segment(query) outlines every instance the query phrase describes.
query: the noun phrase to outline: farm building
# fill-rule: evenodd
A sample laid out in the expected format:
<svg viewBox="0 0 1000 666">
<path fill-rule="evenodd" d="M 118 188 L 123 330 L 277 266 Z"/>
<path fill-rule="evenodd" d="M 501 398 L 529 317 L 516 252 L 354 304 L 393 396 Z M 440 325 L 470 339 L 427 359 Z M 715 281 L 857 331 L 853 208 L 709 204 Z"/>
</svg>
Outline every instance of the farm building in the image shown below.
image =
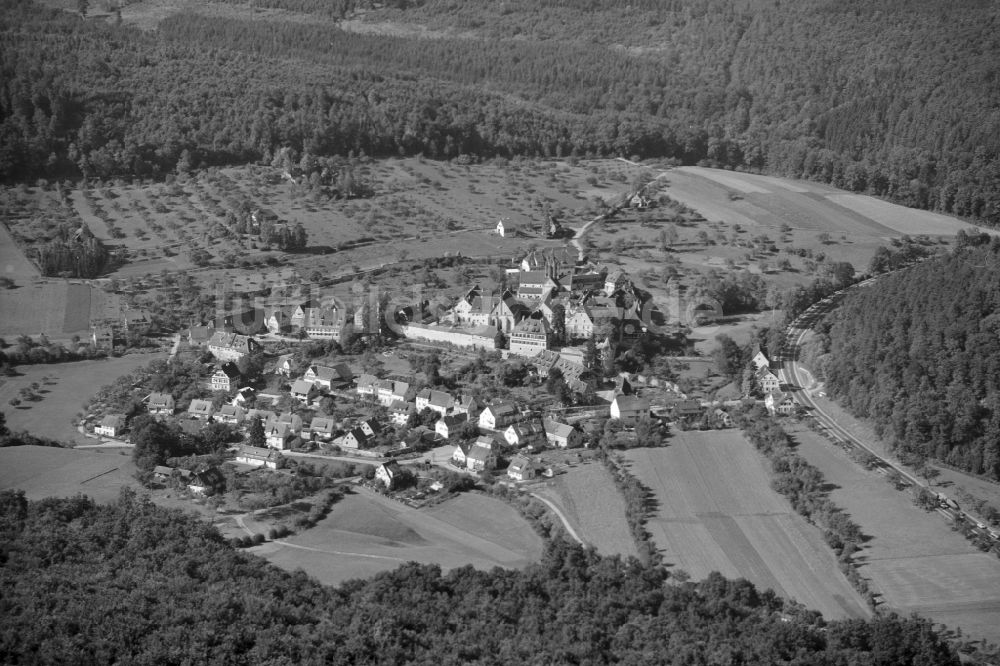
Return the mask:
<svg viewBox="0 0 1000 666">
<path fill-rule="evenodd" d="M 353 378 L 353 374 L 348 366 L 344 362 L 331 367 L 318 365 L 311 365 L 304 374 L 302 379 L 312 383 L 321 388 L 328 390 L 332 389 L 334 385 L 339 385 L 349 384 Z"/>
<path fill-rule="evenodd" d="M 546 440 L 553 446 L 561 448 L 574 448 L 581 445 L 582 441 L 582 433 L 569 425 L 545 418 L 543 422 Z"/>
<path fill-rule="evenodd" d="M 639 419 L 650 414 L 649 402 L 634 396 L 617 395 L 613 400 L 610 407 L 610 416 L 621 421 L 624 426 L 634 426 Z"/>
<path fill-rule="evenodd" d="M 236 462 L 257 467 L 265 467 L 276 470 L 282 455 L 274 449 L 257 447 L 246 445 L 242 445 L 239 450 L 236 457 Z"/>
<path fill-rule="evenodd" d="M 449 413 L 454 408 L 455 402 L 454 398 L 446 392 L 425 388 L 417 394 L 415 402 L 417 412 L 422 412 L 424 408 L 429 408 L 437 412 L 443 416 Z"/>
<path fill-rule="evenodd" d="M 126 426 L 126 420 L 124 415 L 120 414 L 106 415 L 95 429 L 95 434 L 111 437 L 119 437 L 125 432 Z"/>
</svg>

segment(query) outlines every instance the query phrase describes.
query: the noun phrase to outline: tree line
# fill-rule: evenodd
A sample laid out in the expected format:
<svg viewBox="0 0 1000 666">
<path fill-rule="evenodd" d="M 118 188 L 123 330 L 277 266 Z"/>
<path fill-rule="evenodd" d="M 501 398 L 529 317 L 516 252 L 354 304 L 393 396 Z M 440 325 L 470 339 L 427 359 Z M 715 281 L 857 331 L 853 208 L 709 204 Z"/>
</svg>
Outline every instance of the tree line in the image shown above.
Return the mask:
<svg viewBox="0 0 1000 666">
<path fill-rule="evenodd" d="M 608 556 L 559 540 L 550 543 L 540 562 L 521 570 L 457 568 L 445 574 L 439 566 L 410 563 L 367 580 L 352 580 L 338 587 L 324 587 L 300 571 L 291 574 L 231 547 L 212 525 L 180 511 L 161 508 L 125 489 L 117 501 L 102 506 L 83 496 L 29 502 L 20 491 L 0 491 L 0 584 L 4 588 L 5 631 L 0 634 L 0 660 L 6 663 L 205 663 L 449 664 L 580 663 L 708 663 L 827 664 L 833 666 L 896 664 L 959 665 L 958 655 L 925 619 L 888 614 L 865 620 L 825 622 L 820 615 L 742 580 L 731 581 L 714 572 L 701 582 L 674 582 L 665 568 Z"/>
<path fill-rule="evenodd" d="M 0 28 L 4 75 L 0 84 L 0 179 L 78 175 L 161 176 L 180 167 L 270 161 L 285 148 L 316 156 L 424 154 L 433 158 L 513 156 L 634 155 L 809 178 L 917 206 L 1000 224 L 1000 118 L 985 112 L 1000 101 L 992 55 L 999 50 L 996 10 L 987 4 L 941 5 L 928 0 L 874 7 L 856 2 L 831 4 L 822 0 L 736 8 L 722 0 L 688 0 L 668 3 L 554 2 L 483 3 L 419 3 L 385 11 L 440 27 L 473 28 L 481 38 L 422 39 L 346 32 L 325 21 L 256 21 L 181 12 L 164 20 L 155 33 L 89 21 L 17 0 L 4 0 Z"/>
<path fill-rule="evenodd" d="M 980 244 L 966 242 L 951 253 L 881 278 L 872 286 L 852 292 L 819 326 L 823 348 L 813 352 L 825 373 L 828 391 L 857 416 L 871 418 L 879 435 L 886 438 L 900 455 L 917 459 L 935 458 L 966 471 L 1000 478 L 1000 238 Z"/>
</svg>

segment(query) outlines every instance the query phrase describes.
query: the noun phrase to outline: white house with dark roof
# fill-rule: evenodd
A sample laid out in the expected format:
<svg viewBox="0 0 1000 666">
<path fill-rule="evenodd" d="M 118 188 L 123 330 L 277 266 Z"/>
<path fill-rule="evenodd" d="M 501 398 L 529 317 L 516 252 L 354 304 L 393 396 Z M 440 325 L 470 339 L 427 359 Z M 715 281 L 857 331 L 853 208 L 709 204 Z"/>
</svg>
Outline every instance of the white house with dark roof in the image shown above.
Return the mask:
<svg viewBox="0 0 1000 666">
<path fill-rule="evenodd" d="M 241 374 L 235 363 L 230 361 L 221 364 L 215 371 L 211 377 L 211 387 L 213 391 L 223 391 L 228 392 L 237 387 L 241 378 Z"/>
<path fill-rule="evenodd" d="M 467 414 L 454 414 L 441 417 L 435 424 L 435 432 L 440 438 L 445 439 L 455 436 L 468 421 Z"/>
<path fill-rule="evenodd" d="M 499 403 L 489 405 L 480 413 L 478 422 L 480 427 L 489 430 L 504 430 L 510 425 L 520 420 L 520 413 L 516 406 L 511 403 Z"/>
<path fill-rule="evenodd" d="M 541 440 L 544 436 L 545 431 L 541 423 L 537 419 L 511 424 L 504 432 L 504 439 L 512 446 L 523 447 Z"/>
<path fill-rule="evenodd" d="M 376 468 L 375 475 L 376 480 L 383 484 L 385 488 L 390 490 L 394 488 L 398 483 L 403 474 L 403 470 L 395 460 L 391 460 L 380 465 Z"/>
<path fill-rule="evenodd" d="M 560 448 L 574 448 L 581 445 L 582 441 L 582 433 L 569 425 L 548 419 L 544 419 L 543 424 L 546 440 L 553 446 Z"/>
<path fill-rule="evenodd" d="M 353 374 L 348 366 L 344 363 L 340 363 L 333 366 L 311 365 L 303 375 L 303 379 L 315 384 L 319 387 L 328 390 L 332 389 L 334 385 L 338 385 L 349 384 L 353 378 Z"/>
<path fill-rule="evenodd" d="M 104 417 L 99 425 L 94 430 L 96 434 L 111 437 L 118 437 L 122 435 L 126 429 L 126 420 L 124 415 L 120 414 L 111 414 Z"/>
<path fill-rule="evenodd" d="M 467 456 L 471 446 L 466 443 L 457 443 L 451 457 L 451 462 L 457 466 L 463 468 L 467 466 Z"/>
<path fill-rule="evenodd" d="M 613 400 L 610 407 L 610 416 L 621 421 L 623 425 L 630 426 L 634 426 L 639 419 L 645 416 L 649 416 L 650 410 L 648 401 L 639 398 L 636 396 L 617 395 Z"/>
</svg>

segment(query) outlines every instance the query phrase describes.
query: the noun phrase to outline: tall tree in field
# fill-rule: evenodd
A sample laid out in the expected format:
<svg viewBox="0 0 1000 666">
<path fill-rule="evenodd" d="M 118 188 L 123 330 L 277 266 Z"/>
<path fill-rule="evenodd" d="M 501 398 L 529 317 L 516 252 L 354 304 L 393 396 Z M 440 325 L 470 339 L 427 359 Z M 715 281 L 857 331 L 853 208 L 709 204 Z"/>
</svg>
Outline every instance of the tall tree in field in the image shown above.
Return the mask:
<svg viewBox="0 0 1000 666">
<path fill-rule="evenodd" d="M 745 365 L 744 352 L 734 340 L 725 334 L 721 334 L 716 337 L 718 345 L 713 352 L 713 357 L 720 373 L 733 380 L 739 378 Z"/>
</svg>

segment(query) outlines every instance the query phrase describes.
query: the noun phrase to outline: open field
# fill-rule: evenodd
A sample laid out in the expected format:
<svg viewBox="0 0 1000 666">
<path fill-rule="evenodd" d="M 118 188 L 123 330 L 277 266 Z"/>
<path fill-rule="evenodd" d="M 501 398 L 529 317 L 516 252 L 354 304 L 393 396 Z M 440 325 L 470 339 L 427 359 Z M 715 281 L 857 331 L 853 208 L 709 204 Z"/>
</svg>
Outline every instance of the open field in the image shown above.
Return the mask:
<svg viewBox="0 0 1000 666">
<path fill-rule="evenodd" d="M 845 192 L 834 187 L 818 183 L 699 167 L 679 167 L 668 174 L 670 194 L 701 211 L 709 219 L 716 217 L 728 221 L 738 221 L 726 217 L 744 215 L 746 221 L 763 226 L 776 226 L 782 223 L 832 234 L 851 234 L 884 236 L 899 235 L 955 235 L 960 228 L 968 230 L 973 226 L 953 217 L 937 213 L 907 208 L 873 197 Z M 692 178 L 710 181 L 711 185 L 691 182 Z M 733 193 L 751 195 L 744 199 L 730 197 Z M 709 212 L 698 206 L 706 207 L 717 206 Z M 761 216 L 754 207 L 765 212 Z"/>
<path fill-rule="evenodd" d="M 951 530 L 946 520 L 935 512 L 929 513 L 913 505 L 907 493 L 897 492 L 879 475 L 856 464 L 840 449 L 804 426 L 789 428 L 798 443 L 798 452 L 821 471 L 828 482 L 837 486 L 831 493 L 831 500 L 846 511 L 870 539 L 854 558 L 865 563 L 859 571 L 871 580 L 886 605 L 902 613 L 916 612 L 969 634 L 996 642 L 1000 639 L 1000 561 L 995 556 L 978 551 L 959 534 Z"/>
<path fill-rule="evenodd" d="M 118 358 L 67 363 L 18 366 L 21 376 L 7 377 L 0 386 L 0 403 L 7 418 L 8 427 L 15 431 L 26 430 L 35 435 L 47 437 L 66 443 L 96 443 L 78 432 L 71 422 L 77 413 L 82 411 L 84 402 L 100 388 L 117 378 L 158 358 L 163 358 L 163 354 L 131 354 Z M 11 398 L 17 396 L 19 390 L 36 382 L 40 384 L 39 394 L 43 398 L 36 402 L 24 401 L 17 409 L 6 404 Z"/>
<path fill-rule="evenodd" d="M 48 497 L 69 497 L 81 492 L 101 502 L 111 501 L 118 497 L 120 488 L 128 486 L 138 489 L 140 484 L 132 477 L 135 471 L 130 452 L 78 450 L 51 447 L 22 446 L 0 448 L 0 489 L 22 489 L 28 499 L 36 500 Z"/>
<path fill-rule="evenodd" d="M 637 552 L 626 521 L 624 500 L 615 486 L 610 474 L 600 462 L 590 462 L 576 465 L 540 485 L 531 487 L 531 491 L 550 500 L 560 508 L 570 521 L 575 530 L 586 543 L 595 547 L 600 554 L 609 555 L 637 556 Z"/>
<path fill-rule="evenodd" d="M 821 612 L 828 618 L 865 617 L 868 611 L 837 567 L 837 563 L 818 530 L 792 511 L 786 500 L 771 489 L 765 462 L 736 430 L 710 432 L 682 432 L 675 434 L 667 448 L 629 450 L 626 454 L 632 473 L 651 489 L 658 505 L 647 525 L 667 564 L 676 565 L 698 580 L 714 570 L 728 577 L 742 577 Z"/>
<path fill-rule="evenodd" d="M 542 551 L 542 542 L 529 525 L 514 509 L 499 501 L 479 495 L 465 494 L 430 509 L 415 510 L 361 488 L 334 505 L 329 515 L 314 528 L 280 541 L 269 543 L 254 549 L 257 554 L 286 569 L 302 569 L 325 584 L 337 584 L 349 579 L 368 576 L 395 568 L 408 561 L 438 564 L 446 570 L 470 564 L 481 569 L 497 566 L 517 568 L 538 560 Z"/>
</svg>

